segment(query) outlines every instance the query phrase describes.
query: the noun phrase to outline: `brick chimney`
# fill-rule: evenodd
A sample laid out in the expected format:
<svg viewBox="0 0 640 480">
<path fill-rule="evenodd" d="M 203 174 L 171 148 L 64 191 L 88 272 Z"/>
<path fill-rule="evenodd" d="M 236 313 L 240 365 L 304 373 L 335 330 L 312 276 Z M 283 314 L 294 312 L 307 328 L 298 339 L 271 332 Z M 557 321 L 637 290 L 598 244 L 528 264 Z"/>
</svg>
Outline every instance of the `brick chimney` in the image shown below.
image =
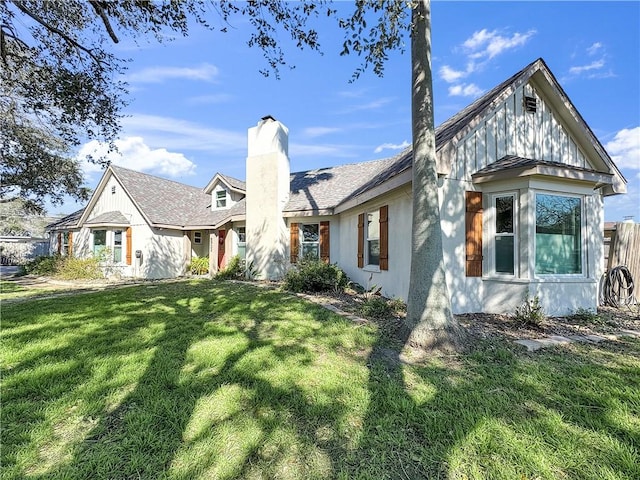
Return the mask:
<svg viewBox="0 0 640 480">
<path fill-rule="evenodd" d="M 248 129 L 248 155 L 246 161 L 246 246 L 247 264 L 251 263 L 261 279 L 277 280 L 282 278 L 286 272 L 288 231 L 283 215 L 283 209 L 289 199 L 290 183 L 290 162 L 288 156 L 288 129 L 281 123 L 269 115 L 261 119 L 256 126 Z"/>
</svg>

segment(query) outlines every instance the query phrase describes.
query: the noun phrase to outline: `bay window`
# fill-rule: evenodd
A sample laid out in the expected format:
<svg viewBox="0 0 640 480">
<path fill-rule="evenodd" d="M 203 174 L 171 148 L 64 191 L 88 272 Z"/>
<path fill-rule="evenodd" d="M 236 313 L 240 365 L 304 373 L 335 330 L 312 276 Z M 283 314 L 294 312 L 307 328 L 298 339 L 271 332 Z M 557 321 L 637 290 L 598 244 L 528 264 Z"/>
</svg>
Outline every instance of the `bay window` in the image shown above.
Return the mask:
<svg viewBox="0 0 640 480">
<path fill-rule="evenodd" d="M 97 229 L 92 231 L 92 247 L 93 255 L 100 258 L 100 261 L 118 263 L 123 263 L 125 259 L 125 244 L 123 243 L 124 231 L 120 229 L 115 230 Z M 131 248 L 127 242 L 127 248 Z M 129 251 L 126 255 L 132 255 Z M 127 262 L 131 261 L 127 258 Z"/>
<path fill-rule="evenodd" d="M 535 274 L 581 274 L 583 253 L 582 238 L 582 203 L 579 197 L 560 195 L 543 194 L 537 193 L 535 197 Z"/>
</svg>

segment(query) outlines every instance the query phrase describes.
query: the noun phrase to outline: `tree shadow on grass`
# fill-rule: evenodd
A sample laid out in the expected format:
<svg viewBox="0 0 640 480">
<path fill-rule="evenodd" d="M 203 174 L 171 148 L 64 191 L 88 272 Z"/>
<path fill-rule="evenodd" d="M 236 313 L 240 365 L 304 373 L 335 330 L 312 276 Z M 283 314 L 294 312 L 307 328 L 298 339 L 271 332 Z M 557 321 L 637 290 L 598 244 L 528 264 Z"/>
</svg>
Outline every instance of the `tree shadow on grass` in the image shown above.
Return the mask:
<svg viewBox="0 0 640 480">
<path fill-rule="evenodd" d="M 555 352 L 532 356 L 497 344 L 477 344 L 469 354 L 409 366 L 399 356 L 404 339 L 380 327 L 372 349 L 363 355 L 361 346 L 341 344 L 340 332 L 356 328 L 316 306 L 269 291 L 214 283 L 210 286 L 179 290 L 175 297 L 158 288 L 141 306 L 134 299 L 143 289 L 120 294 L 102 308 L 122 313 L 117 322 L 85 331 L 77 337 L 95 335 L 95 343 L 74 350 L 74 343 L 55 353 L 57 358 L 69 358 L 78 380 L 100 376 L 84 394 L 78 386 L 80 401 L 97 402 L 95 421 L 73 444 L 70 456 L 54 461 L 49 468 L 27 473 L 31 478 L 219 478 L 464 478 L 556 478 L 561 475 L 579 478 L 598 478 L 597 473 L 630 478 L 640 476 L 636 465 L 638 438 L 632 422 L 619 426 L 611 412 L 627 408 L 637 418 L 638 362 L 613 362 L 608 355 L 579 350 L 567 355 Z M 145 361 L 135 384 L 120 394 L 111 408 L 106 399 L 112 395 L 119 369 L 128 368 L 124 361 L 104 367 L 101 360 L 113 356 L 127 357 L 139 353 Z M 64 398 L 64 390 L 49 390 L 26 418 L 33 424 L 44 421 L 43 408 Z M 581 392 L 581 384 L 593 376 L 610 380 L 607 395 Z M 62 371 L 50 374 L 47 383 L 70 387 Z M 580 459 L 563 461 L 562 451 L 570 447 L 581 450 Z M 568 371 L 576 374 L 562 391 L 553 383 Z M 630 343 L 625 352 L 638 356 L 639 343 Z M 628 389 L 615 390 L 621 376 L 628 378 Z M 600 432 L 614 438 L 610 444 L 601 443 Z M 290 316 L 291 312 L 304 312 L 305 320 Z M 588 471 L 588 465 L 599 465 L 600 470 Z"/>
<path fill-rule="evenodd" d="M 310 391 L 299 385 L 295 368 L 315 368 L 316 353 L 310 349 L 315 340 L 325 338 L 330 342 L 332 325 L 348 328 L 324 309 L 296 300 L 289 304 L 279 301 L 284 296 L 272 292 L 256 290 L 246 299 L 246 287 L 227 287 L 194 293 L 194 298 L 183 294 L 177 302 L 161 296 L 155 297 L 151 313 L 140 307 L 124 314 L 123 322 L 134 321 L 140 330 L 158 322 L 158 309 L 170 311 L 163 320 L 164 328 L 147 346 L 149 357 L 143 372 L 114 408 L 100 414 L 93 428 L 76 443 L 70 458 L 56 461 L 50 468 L 31 474 L 31 478 L 193 478 L 203 475 L 210 478 L 242 478 L 257 472 L 268 477 L 325 478 L 332 471 L 332 458 L 325 450 L 338 451 L 331 445 L 340 443 L 340 435 L 329 434 L 323 440 L 321 431 L 331 431 L 345 416 L 345 407 L 333 400 L 350 390 L 345 384 Z M 88 349 L 79 355 L 90 364 L 97 350 L 102 355 L 129 353 L 139 341 L 105 327 L 104 338 L 96 338 L 95 350 Z M 315 320 L 285 320 L 292 308 Z M 106 387 L 91 395 L 100 398 L 110 395 Z M 219 355 L 212 355 L 210 348 L 219 349 Z M 286 332 L 302 337 L 288 339 Z M 321 402 L 313 394 L 327 397 Z M 85 371 L 81 375 L 90 376 L 95 372 Z M 113 370 L 102 375 L 118 375 Z M 111 351 L 106 344 L 110 337 Z"/>
<path fill-rule="evenodd" d="M 369 357 L 371 401 L 364 421 L 362 439 L 357 452 L 352 452 L 349 462 L 338 462 L 339 476 L 343 478 L 396 478 L 400 479 L 477 478 L 604 478 L 640 478 L 640 432 L 631 428 L 640 418 L 638 405 L 640 378 L 639 363 L 615 364 L 607 353 L 586 346 L 570 352 L 560 349 L 528 355 L 514 346 L 478 341 L 464 355 L 436 358 L 420 364 L 407 364 L 401 353 L 407 335 L 384 331 L 384 326 Z M 602 385 L 611 387 L 610 391 L 581 393 L 593 377 L 603 380 L 609 377 Z M 623 428 L 614 420 L 615 414 L 630 408 L 633 418 Z M 640 354 L 640 342 L 631 342 L 620 348 L 631 358 Z M 624 378 L 630 383 L 620 391 L 614 389 L 624 383 Z M 600 362 L 603 354 L 609 361 Z"/>
</svg>

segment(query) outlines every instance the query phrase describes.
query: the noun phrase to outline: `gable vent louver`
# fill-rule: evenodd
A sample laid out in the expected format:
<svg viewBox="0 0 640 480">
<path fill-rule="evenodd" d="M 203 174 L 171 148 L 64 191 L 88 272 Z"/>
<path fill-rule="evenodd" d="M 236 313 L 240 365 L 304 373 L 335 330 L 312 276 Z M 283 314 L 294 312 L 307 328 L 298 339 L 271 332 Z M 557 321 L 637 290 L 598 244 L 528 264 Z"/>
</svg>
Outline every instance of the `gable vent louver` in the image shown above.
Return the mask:
<svg viewBox="0 0 640 480">
<path fill-rule="evenodd" d="M 523 100 L 524 108 L 527 113 L 536 113 L 537 109 L 537 101 L 535 97 L 525 96 L 524 95 Z"/>
</svg>

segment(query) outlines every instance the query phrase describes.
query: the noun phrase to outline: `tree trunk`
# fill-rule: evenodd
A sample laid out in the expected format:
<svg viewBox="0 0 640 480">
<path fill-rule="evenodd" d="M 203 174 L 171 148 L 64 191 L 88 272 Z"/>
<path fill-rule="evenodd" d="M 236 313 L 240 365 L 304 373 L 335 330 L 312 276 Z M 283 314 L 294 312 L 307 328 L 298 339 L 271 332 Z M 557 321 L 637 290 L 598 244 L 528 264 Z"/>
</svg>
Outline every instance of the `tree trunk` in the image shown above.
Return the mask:
<svg viewBox="0 0 640 480">
<path fill-rule="evenodd" d="M 452 314 L 450 298 L 445 277 L 437 178 L 431 62 L 431 47 L 430 0 L 420 0 L 415 6 L 412 13 L 413 27 L 411 41 L 412 81 L 413 188 L 412 239 L 411 264 L 407 316 L 405 321 L 408 332 L 407 346 L 427 351 L 445 351 L 458 350 L 462 344 L 463 331 Z"/>
</svg>

